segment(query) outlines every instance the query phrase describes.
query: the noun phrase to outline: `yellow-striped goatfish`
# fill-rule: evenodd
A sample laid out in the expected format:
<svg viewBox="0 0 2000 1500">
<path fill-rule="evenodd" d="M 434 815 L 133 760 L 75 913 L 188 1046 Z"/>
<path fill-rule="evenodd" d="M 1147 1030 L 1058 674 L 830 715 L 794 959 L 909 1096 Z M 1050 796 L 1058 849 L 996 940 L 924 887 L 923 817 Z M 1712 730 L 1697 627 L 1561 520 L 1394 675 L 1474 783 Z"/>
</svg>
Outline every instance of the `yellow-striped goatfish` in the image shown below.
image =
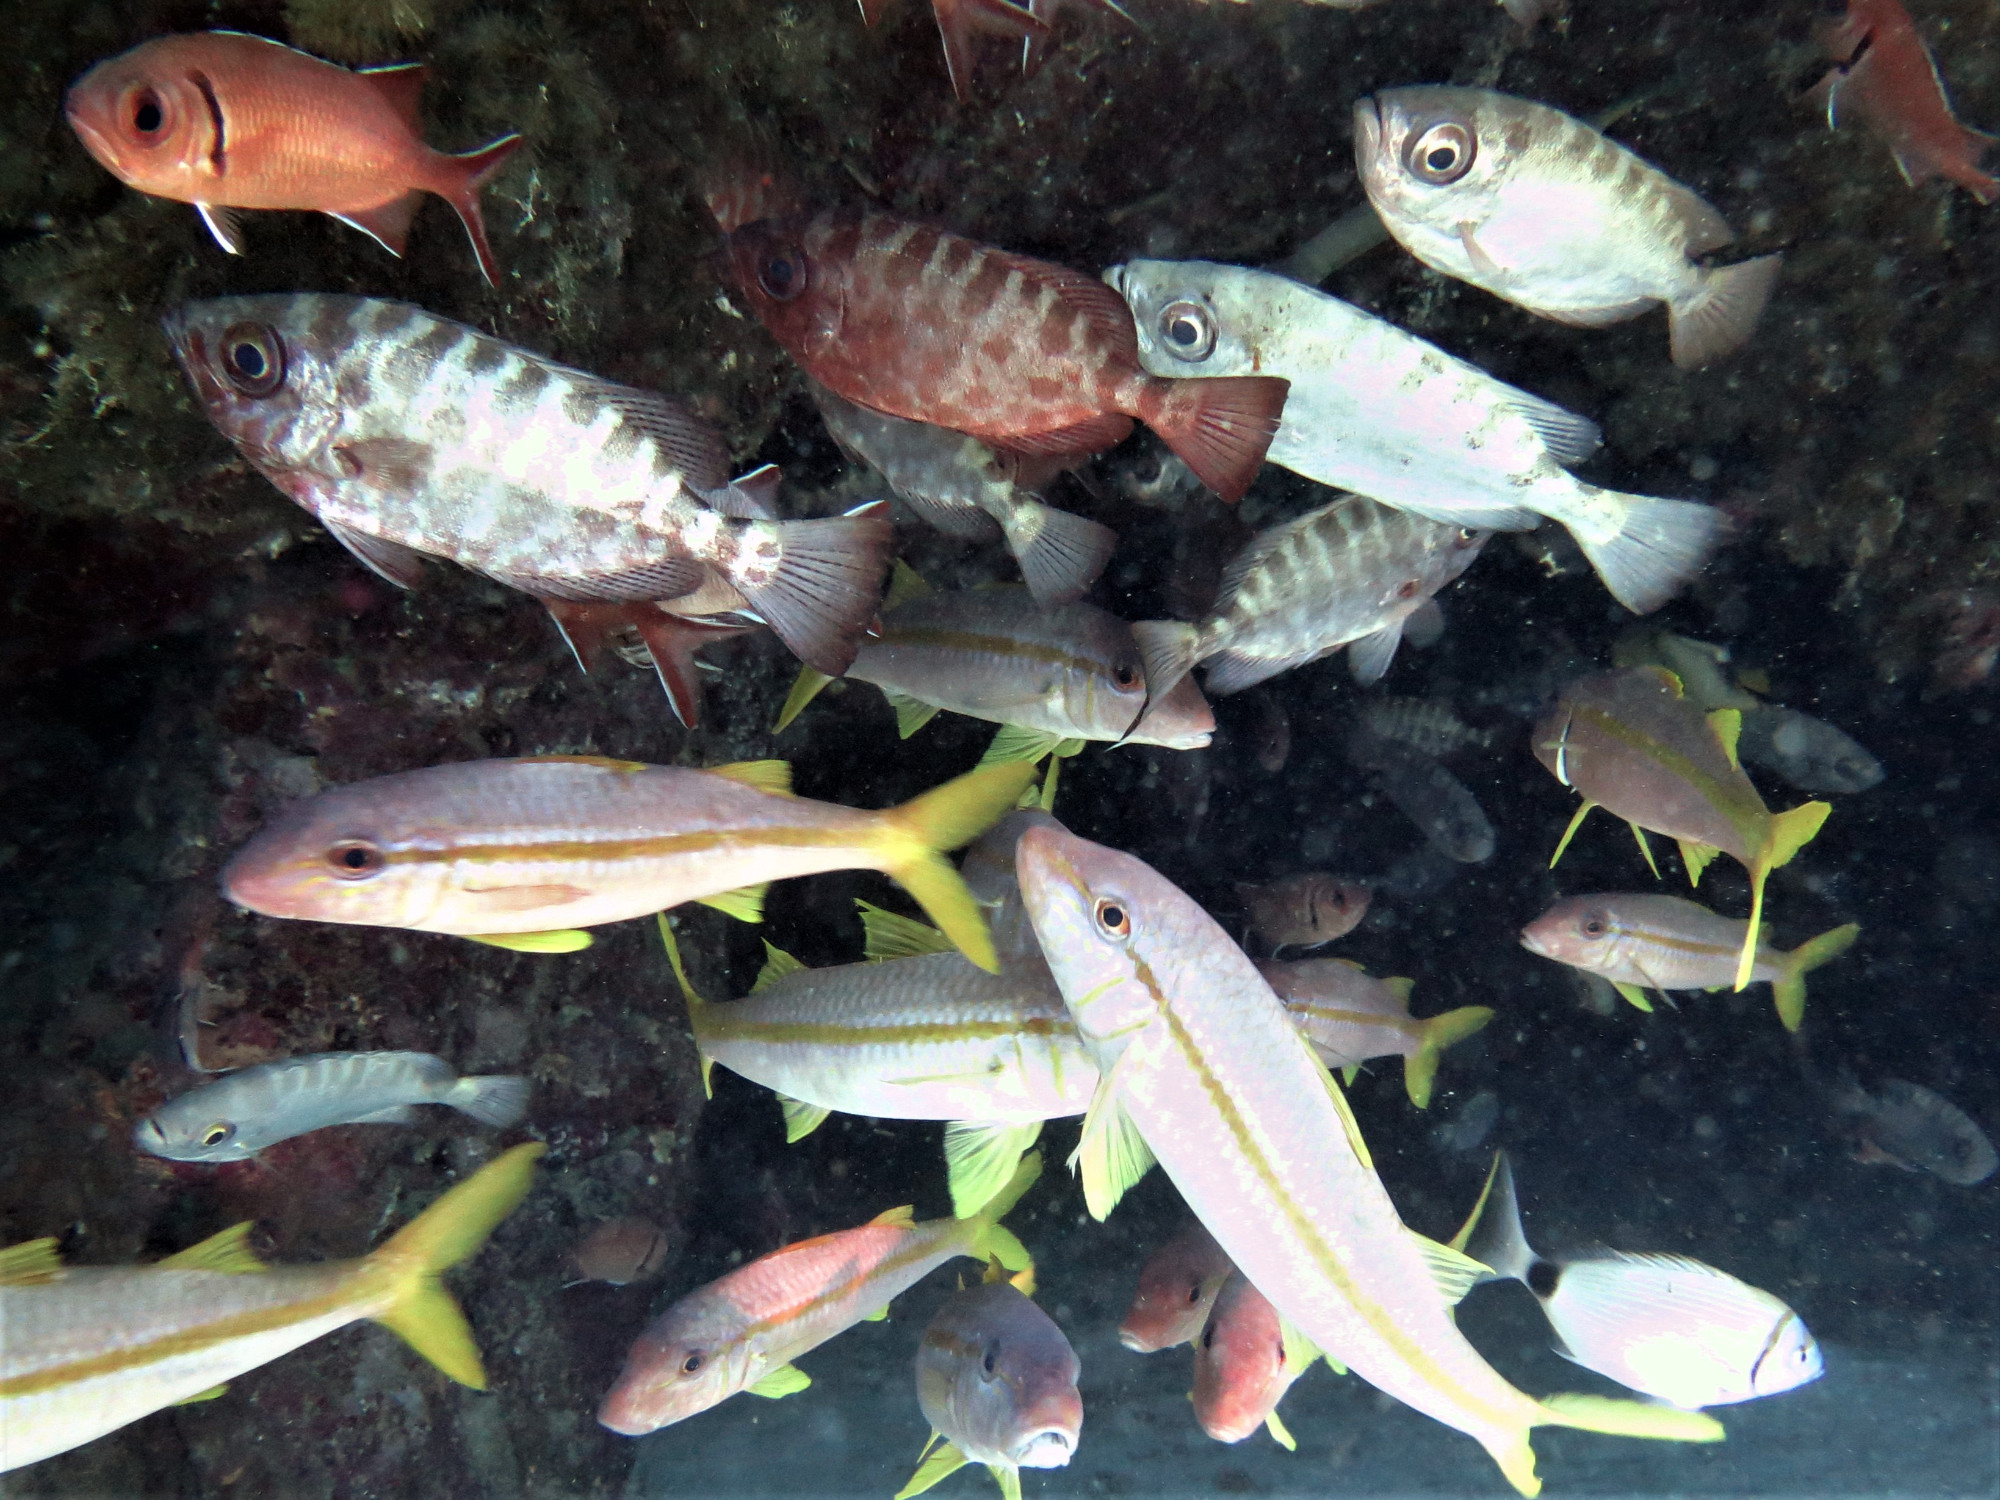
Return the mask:
<svg viewBox="0 0 2000 1500">
<path fill-rule="evenodd" d="M 265 915 L 456 934 L 507 947 L 556 952 L 588 944 L 581 928 L 654 913 L 687 901 L 705 901 L 754 920 L 771 880 L 844 869 L 877 869 L 902 883 L 971 960 L 990 971 L 996 963 L 984 921 L 957 873 L 940 853 L 968 842 L 1011 808 L 1036 771 L 1027 763 L 983 766 L 897 808 L 869 812 L 791 795 L 788 764 L 763 760 L 700 770 L 591 757 L 550 756 L 467 762 L 390 775 L 328 790 L 280 812 L 226 867 L 221 881 L 228 899 Z"/>
<path fill-rule="evenodd" d="M 438 1279 L 443 1271 L 469 1257 L 524 1197 L 543 1144 L 517 1146 L 447 1192 L 378 1250 L 358 1260 L 271 1268 L 256 1259 L 244 1243 L 250 1224 L 241 1224 L 153 1266 L 63 1267 L 49 1238 L 0 1251 L 0 1471 L 10 1470 L 76 1447 L 168 1406 L 219 1394 L 224 1383 L 357 1320 L 382 1322 L 453 1380 L 483 1390 L 482 1364 L 462 1312 Z"/>
<path fill-rule="evenodd" d="M 1010 1270 L 1025 1269 L 1030 1260 L 1020 1242 L 999 1222 L 1040 1175 L 1041 1158 L 1032 1152 L 1021 1160 L 1005 1188 L 974 1217 L 914 1222 L 910 1206 L 891 1209 L 864 1226 L 798 1242 L 765 1255 L 680 1299 L 640 1334 L 597 1414 L 604 1427 L 635 1437 L 696 1415 L 744 1390 L 774 1399 L 805 1388 L 811 1381 L 790 1362 L 866 1318 L 884 1317 L 890 1300 L 951 1258 L 997 1259 Z"/>
<path fill-rule="evenodd" d="M 1379 980 L 1348 959 L 1328 958 L 1293 962 L 1259 961 L 1256 968 L 1282 1002 L 1295 1025 L 1330 1069 L 1351 1070 L 1375 1057 L 1403 1056 L 1406 1092 L 1416 1107 L 1427 1108 L 1442 1050 L 1480 1031 L 1493 1016 L 1489 1007 L 1467 1006 L 1419 1021 L 1408 1013 L 1412 982 L 1402 976 Z"/>
<path fill-rule="evenodd" d="M 1532 1398 L 1511 1385 L 1463 1338 L 1448 1309 L 1484 1267 L 1405 1228 L 1378 1177 L 1342 1093 L 1250 961 L 1200 907 L 1141 861 L 1053 829 L 1037 827 L 1022 835 L 1017 852 L 1022 894 L 1080 1033 L 1104 1074 L 1077 1152 L 1088 1205 L 1101 1218 L 1155 1158 L 1234 1264 L 1311 1343 L 1386 1393 L 1479 1440 L 1521 1494 L 1540 1492 L 1529 1433 L 1544 1424 L 1691 1441 L 1718 1440 L 1722 1427 L 1705 1416 L 1592 1397 Z"/>
</svg>

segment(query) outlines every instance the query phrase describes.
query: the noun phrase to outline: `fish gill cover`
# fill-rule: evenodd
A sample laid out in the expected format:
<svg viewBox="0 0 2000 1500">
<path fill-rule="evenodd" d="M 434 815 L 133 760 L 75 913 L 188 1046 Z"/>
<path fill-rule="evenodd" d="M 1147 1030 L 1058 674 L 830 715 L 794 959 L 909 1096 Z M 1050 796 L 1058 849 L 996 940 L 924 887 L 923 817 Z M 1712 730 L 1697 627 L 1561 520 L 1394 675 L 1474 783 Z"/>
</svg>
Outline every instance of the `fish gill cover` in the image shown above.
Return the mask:
<svg viewBox="0 0 2000 1500">
<path fill-rule="evenodd" d="M 1821 1380 L 1727 1412 L 1719 1449 L 1542 1433 L 1547 1492 L 1984 1493 L 1998 1488 L 1983 1379 L 1995 1336 L 1993 924 L 2000 915 L 2000 804 L 1988 765 L 2000 620 L 1992 378 L 2000 337 L 1986 125 L 2000 125 L 2000 13 L 1977 0 L 1761 5 L 1576 0 L 1537 18 L 1479 0 L 1104 4 L 686 0 L 229 0 L 204 8 L 19 0 L 0 174 L 0 1252 L 0 1296 L 63 1268 L 148 1265 L 242 1222 L 273 1266 L 352 1260 L 520 1139 L 549 1146 L 530 1196 L 447 1281 L 470 1321 L 488 1391 L 463 1393 L 380 1329 L 328 1338 L 5 1480 L 21 1496 L 417 1493 L 446 1473 L 471 1494 L 894 1494 L 926 1439 L 910 1365 L 952 1271 L 802 1359 L 812 1385 L 773 1405 L 748 1394 L 636 1444 L 593 1416 L 648 1319 L 768 1251 L 913 1203 L 920 1223 L 952 1214 L 943 1140 L 1024 1147 L 1035 1127 L 833 1114 L 786 1144 L 812 1107 L 704 1062 L 652 922 L 607 923 L 581 951 L 507 951 L 425 931 L 268 920 L 221 897 L 222 866 L 288 804 L 335 786 L 466 760 L 567 754 L 690 767 L 789 760 L 799 796 L 870 812 L 903 806 L 979 761 L 995 725 L 923 708 L 835 678 L 782 732 L 772 728 L 800 665 L 781 643 L 859 636 L 889 561 L 870 513 L 780 573 L 753 543 L 696 556 L 686 526 L 748 538 L 895 498 L 894 553 L 943 592 L 1024 581 L 1132 623 L 1209 620 L 1256 539 L 1336 498 L 1274 461 L 1227 507 L 1188 468 L 1233 482 L 1266 444 L 1327 476 L 1370 472 L 1257 402 L 1212 410 L 1195 366 L 1299 381 L 1302 411 L 1339 409 L 1338 363 L 1243 368 L 1241 308 L 1177 294 L 1154 306 L 1098 278 L 1109 267 L 1201 262 L 1297 277 L 1359 312 L 1284 329 L 1284 361 L 1345 329 L 1367 400 L 1436 476 L 1494 470 L 1495 433 L 1567 501 L 1535 532 L 1495 532 L 1428 608 L 1414 574 L 1342 578 L 1404 629 L 1379 685 L 1324 660 L 1209 699 L 1216 731 L 1204 748 L 1095 742 L 1060 760 L 1052 811 L 1080 836 L 1136 855 L 1205 907 L 1254 958 L 1360 965 L 1415 1019 L 1462 1022 L 1419 1057 L 1335 1055 L 1374 1168 L 1408 1227 L 1443 1241 L 1477 1200 L 1496 1146 L 1520 1166 L 1527 1235 L 1552 1264 L 1594 1249 L 1699 1260 L 1794 1309 L 1827 1353 Z M 538 593 L 446 561 L 421 480 L 485 395 L 443 397 L 424 351 L 358 350 L 378 408 L 428 423 L 296 470 L 206 414 L 160 323 L 187 303 L 309 293 L 410 304 L 528 365 L 587 372 L 591 401 L 518 385 L 478 462 L 489 481 L 516 448 L 634 468 L 670 396 L 690 480 L 682 507 L 529 474 L 607 548 L 638 546 L 674 598 L 545 559 Z M 1563 900 L 1607 891 L 1692 898 L 1732 922 L 1750 912 L 1744 872 L 1721 860 L 1692 888 L 1668 840 L 1653 840 L 1661 880 L 1609 817 L 1546 868 L 1576 798 L 1535 764 L 1529 729 L 1570 683 L 1621 664 L 1634 620 L 1607 591 L 1637 560 L 1651 646 L 1705 713 L 1735 712 L 1741 765 L 1771 810 L 1830 801 L 1825 828 L 1769 881 L 1762 941 L 1815 963 L 1796 1035 L 1763 996 L 1644 969 L 1638 1011 L 1598 973 L 1522 948 L 1521 930 Z M 1098 1224 L 1063 1166 L 1079 1123 L 1041 1123 L 1045 1175 L 1006 1219 L 1036 1261 L 1037 1300 L 1081 1357 L 1085 1419 L 1067 1464 L 1020 1481 L 1033 1493 L 1460 1493 L 1501 1480 L 1474 1444 L 1315 1366 L 1282 1399 L 1296 1450 L 1203 1438 L 1188 1405 L 1190 1352 L 1131 1353 L 1116 1334 L 1142 1268 L 1187 1214 L 1158 1171 Z M 1562 112 L 1583 238 L 1509 282 L 1510 205 L 1466 198 L 1423 260 L 1380 229 L 1356 152 L 1356 104 L 1427 84 L 1490 91 Z M 790 239 L 732 258 L 723 232 L 866 209 L 920 230 L 938 261 L 837 396 L 991 414 L 958 479 L 870 471 L 868 443 L 830 427 L 777 306 L 819 307 Z M 525 1076 L 527 1118 L 506 1129 L 445 1109 L 288 1135 L 243 1161 L 166 1161 L 133 1145 L 136 1125 L 216 1072 L 334 1053 L 434 1053 L 456 1077 Z M 197 175 L 163 185 L 71 128 L 67 92 L 95 66 L 201 25 L 259 36 L 354 73 L 313 77 L 402 121 L 393 161 L 336 129 L 315 181 L 270 183 L 253 133 L 286 95 L 214 64 L 142 81 L 110 118 L 167 135 L 174 98 L 191 108 Z M 670 917 L 688 984 L 723 1013 L 779 949 L 812 972 L 862 961 L 856 898 L 916 913 L 881 875 L 841 871 L 773 885 L 758 926 L 691 904 Z M 1616 1392 L 1553 1354 L 1551 1321 L 1521 1287 L 1478 1288 L 1456 1310 L 1471 1343 L 1524 1392 Z M 1237 892 L 1309 875 L 1370 895 L 1351 932 L 1280 956 Z M 1426 190 L 1484 184 L 1455 129 L 1496 117 L 1512 163 L 1544 115 L 1504 108 L 1420 120 Z M 1783 262 L 1740 348 L 1676 369 L 1662 296 L 1719 351 L 1757 311 L 1716 270 Z M 329 536 L 301 498 L 364 478 L 412 527 Z M 287 400 L 285 346 L 220 333 L 252 411 Z M 995 287 L 1027 261 L 1071 274 L 1033 320 Z M 1698 502 L 1699 538 L 1648 531 L 1645 501 Z M 1269 598 L 1267 618 L 1317 629 L 1309 588 Z M 1586 210 L 1620 180 L 1639 183 L 1613 231 Z M 1396 714 L 1469 732 L 1404 738 L 1382 726 Z M 953 389 L 982 358 L 1009 389 Z M 484 226 L 493 285 L 453 206 Z M 1026 920 L 981 878 L 995 927 Z M 632 1241 L 606 1275 L 606 1226 Z"/>
</svg>

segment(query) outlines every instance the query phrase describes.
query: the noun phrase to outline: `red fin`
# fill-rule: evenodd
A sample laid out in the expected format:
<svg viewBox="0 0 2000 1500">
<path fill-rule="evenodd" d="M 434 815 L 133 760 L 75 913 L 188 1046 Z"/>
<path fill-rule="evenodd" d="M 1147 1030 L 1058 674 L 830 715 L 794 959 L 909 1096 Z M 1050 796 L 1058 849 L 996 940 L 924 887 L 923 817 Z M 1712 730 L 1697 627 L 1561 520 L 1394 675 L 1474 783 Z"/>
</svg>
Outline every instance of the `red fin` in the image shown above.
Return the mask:
<svg viewBox="0 0 2000 1500">
<path fill-rule="evenodd" d="M 609 637 L 628 622 L 631 606 L 587 603 L 543 598 L 543 602 L 584 672 L 591 673 L 609 642 Z"/>
<path fill-rule="evenodd" d="M 1151 409 L 1138 413 L 1201 480 L 1227 503 L 1237 502 L 1253 481 L 1279 425 L 1290 382 L 1274 377 L 1253 376 L 1147 382 L 1158 394 L 1141 404 Z"/>
<path fill-rule="evenodd" d="M 421 196 L 420 192 L 414 190 L 368 210 L 335 214 L 331 216 L 369 235 L 399 259 L 405 252 L 410 225 Z"/>
<path fill-rule="evenodd" d="M 489 285 L 498 285 L 498 271 L 485 231 L 478 198 L 484 187 L 523 143 L 521 135 L 509 134 L 475 151 L 442 158 L 449 164 L 454 180 L 439 192 L 456 210 L 472 244 L 482 273 Z"/>
<path fill-rule="evenodd" d="M 1056 472 L 1081 458 L 1113 446 L 1128 437 L 1133 425 L 1130 417 L 1114 412 L 1107 412 L 1066 427 L 1025 435 L 1016 434 L 990 440 L 995 447 L 1012 454 L 1046 455 L 1063 460 Z"/>
<path fill-rule="evenodd" d="M 420 100 L 429 70 L 424 63 L 408 62 L 357 69 L 358 74 L 372 82 L 400 119 L 410 128 L 413 135 L 421 136 Z"/>
<path fill-rule="evenodd" d="M 634 611 L 632 621 L 648 649 L 676 717 L 689 730 L 699 726 L 702 695 L 696 652 L 706 643 L 747 633 L 753 626 L 699 622 L 662 614 L 647 605 Z"/>
<path fill-rule="evenodd" d="M 975 59 L 973 34 L 1022 38 L 1047 37 L 1048 23 L 1006 0 L 932 0 L 946 56 L 947 66 L 954 92 L 961 101 L 969 100 Z"/>
</svg>

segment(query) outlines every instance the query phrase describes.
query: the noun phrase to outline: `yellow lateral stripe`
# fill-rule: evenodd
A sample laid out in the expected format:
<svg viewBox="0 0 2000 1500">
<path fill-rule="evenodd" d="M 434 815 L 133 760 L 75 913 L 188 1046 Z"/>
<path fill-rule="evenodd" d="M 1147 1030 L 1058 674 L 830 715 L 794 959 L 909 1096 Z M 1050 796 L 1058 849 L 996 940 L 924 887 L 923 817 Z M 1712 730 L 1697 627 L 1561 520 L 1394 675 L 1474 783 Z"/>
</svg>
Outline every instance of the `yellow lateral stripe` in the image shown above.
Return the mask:
<svg viewBox="0 0 2000 1500">
<path fill-rule="evenodd" d="M 1414 1018 L 1386 1016 L 1368 1012 L 1344 1010 L 1306 1002 L 1290 1002 L 1286 1007 L 1293 1015 L 1339 1024 L 1384 1028 L 1411 1034 L 1420 1033 L 1422 1024 Z"/>
<path fill-rule="evenodd" d="M 1627 748 L 1655 760 L 1666 770 L 1697 788 L 1735 830 L 1757 848 L 1762 848 L 1764 837 L 1750 835 L 1746 822 L 1763 830 L 1772 816 L 1752 787 L 1748 801 L 1743 800 L 1740 790 L 1714 778 L 1674 749 L 1649 736 L 1632 730 L 1603 712 L 1587 705 L 1572 705 L 1572 716 L 1583 719 Z"/>
<path fill-rule="evenodd" d="M 767 847 L 791 849 L 844 847 L 865 853 L 868 830 L 852 828 L 830 829 L 761 826 L 752 828 L 712 830 L 675 834 L 565 838 L 533 843 L 465 842 L 430 848 L 398 848 L 384 851 L 387 863 L 418 865 L 437 862 L 497 863 L 512 860 L 528 863 L 580 863 L 646 859 L 707 852 L 718 849 Z M 866 810 L 849 809 L 866 816 Z"/>
<path fill-rule="evenodd" d="M 699 1028 L 703 1041 L 746 1041 L 785 1045 L 863 1046 L 943 1044 L 1000 1039 L 1023 1034 L 1039 1038 L 1057 1035 L 1068 1024 L 1047 1016 L 1020 1020 L 882 1024 L 755 1021 L 732 1021 L 726 1014 L 733 1007 L 721 1004 L 699 1018 Z"/>
<path fill-rule="evenodd" d="M 1645 945 L 1675 952 L 1704 956 L 1728 956 L 1733 962 L 1739 953 L 1741 941 L 1724 944 L 1707 943 L 1698 940 L 1638 929 L 1623 928 L 1621 932 L 1636 939 Z"/>
</svg>

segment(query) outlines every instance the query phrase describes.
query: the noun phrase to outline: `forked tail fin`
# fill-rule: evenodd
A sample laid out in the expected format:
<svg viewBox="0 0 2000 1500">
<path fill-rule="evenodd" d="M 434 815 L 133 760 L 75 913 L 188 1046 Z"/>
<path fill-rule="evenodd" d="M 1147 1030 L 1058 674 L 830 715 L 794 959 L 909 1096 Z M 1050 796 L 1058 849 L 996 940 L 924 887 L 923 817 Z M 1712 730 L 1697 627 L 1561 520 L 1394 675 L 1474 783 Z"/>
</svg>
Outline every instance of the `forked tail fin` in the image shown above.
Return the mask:
<svg viewBox="0 0 2000 1500">
<path fill-rule="evenodd" d="M 1720 511 L 1699 503 L 1597 491 L 1597 498 L 1619 503 L 1620 529 L 1607 540 L 1594 540 L 1572 525 L 1570 531 L 1606 587 L 1620 603 L 1637 614 L 1646 614 L 1662 606 L 1700 571 L 1722 537 L 1726 520 Z"/>
<path fill-rule="evenodd" d="M 957 848 L 977 837 L 1013 809 L 1022 792 L 1036 779 L 1038 767 L 1032 761 L 985 764 L 907 803 L 879 814 L 878 868 L 905 887 L 935 923 L 975 965 L 997 974 L 998 961 L 982 909 L 954 867 L 941 856 L 943 851 Z"/>
<path fill-rule="evenodd" d="M 1859 935 L 1859 925 L 1850 923 L 1818 935 L 1781 957 L 1781 972 L 1773 982 L 1774 1000 L 1782 1022 L 1788 1031 L 1796 1032 L 1801 1025 L 1806 996 L 1804 978 L 1806 974 L 1845 953 Z"/>
<path fill-rule="evenodd" d="M 520 134 L 509 134 L 477 150 L 444 158 L 454 179 L 439 192 L 455 209 L 469 237 L 483 276 L 489 285 L 497 285 L 499 273 L 484 227 L 479 198 L 484 187 L 523 143 Z"/>
<path fill-rule="evenodd" d="M 1404 1067 L 1407 1094 L 1417 1108 L 1427 1108 L 1442 1050 L 1477 1033 L 1490 1021 L 1494 1013 L 1491 1008 L 1467 1005 L 1422 1021 L 1418 1052 L 1406 1057 Z"/>
</svg>

